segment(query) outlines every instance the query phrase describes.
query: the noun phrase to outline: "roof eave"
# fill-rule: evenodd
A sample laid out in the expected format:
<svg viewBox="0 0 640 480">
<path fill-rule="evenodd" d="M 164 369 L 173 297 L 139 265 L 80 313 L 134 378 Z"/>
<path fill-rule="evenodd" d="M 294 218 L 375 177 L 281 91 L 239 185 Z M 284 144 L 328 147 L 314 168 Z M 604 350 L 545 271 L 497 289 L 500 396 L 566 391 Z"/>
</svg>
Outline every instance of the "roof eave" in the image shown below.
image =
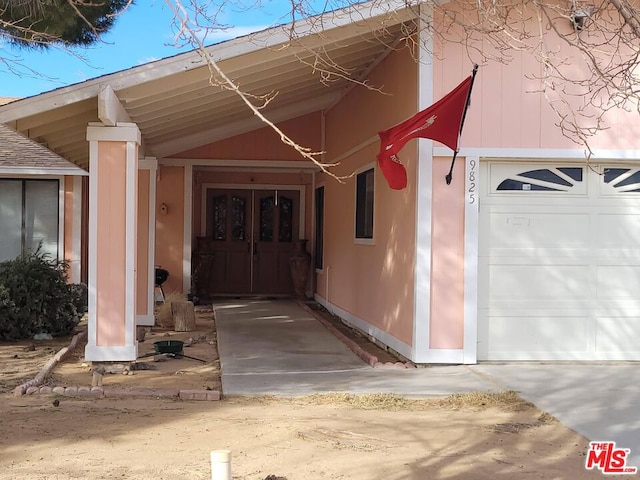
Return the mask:
<svg viewBox="0 0 640 480">
<path fill-rule="evenodd" d="M 0 107 L 0 123 L 6 123 L 84 100 L 97 97 L 103 85 L 108 85 L 116 91 L 170 75 L 201 67 L 207 64 L 199 51 L 195 50 L 93 79 L 13 102 Z M 375 18 L 393 13 L 397 16 L 395 23 L 400 23 L 415 16 L 410 4 L 403 0 L 386 0 L 381 2 L 374 0 L 354 5 L 319 16 L 272 28 L 207 47 L 207 52 L 215 61 L 219 61 L 285 43 L 293 37 L 298 39 L 318 33 L 318 23 L 321 18 L 323 32 L 347 25 L 370 21 Z"/>
</svg>

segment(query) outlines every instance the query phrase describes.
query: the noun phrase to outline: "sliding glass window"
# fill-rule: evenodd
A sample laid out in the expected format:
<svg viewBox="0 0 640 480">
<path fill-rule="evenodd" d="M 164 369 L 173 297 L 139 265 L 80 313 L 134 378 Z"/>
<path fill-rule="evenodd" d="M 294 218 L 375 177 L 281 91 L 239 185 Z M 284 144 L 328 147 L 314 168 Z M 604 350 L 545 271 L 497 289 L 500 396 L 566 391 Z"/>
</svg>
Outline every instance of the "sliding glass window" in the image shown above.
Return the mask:
<svg viewBox="0 0 640 480">
<path fill-rule="evenodd" d="M 59 180 L 37 180 L 3 179 L 0 182 L 0 261 L 10 260 L 37 250 L 41 245 L 41 251 L 50 255 L 52 259 L 58 259 L 59 200 Z"/>
</svg>

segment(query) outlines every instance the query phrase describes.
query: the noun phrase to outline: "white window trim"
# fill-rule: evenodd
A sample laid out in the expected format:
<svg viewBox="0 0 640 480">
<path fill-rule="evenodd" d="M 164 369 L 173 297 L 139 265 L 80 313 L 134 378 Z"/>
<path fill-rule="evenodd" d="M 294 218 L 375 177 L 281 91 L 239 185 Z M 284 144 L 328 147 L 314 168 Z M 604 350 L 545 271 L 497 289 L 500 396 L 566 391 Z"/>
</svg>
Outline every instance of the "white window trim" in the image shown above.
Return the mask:
<svg viewBox="0 0 640 480">
<path fill-rule="evenodd" d="M 370 162 L 358 168 L 354 171 L 354 202 L 353 225 L 353 232 L 354 244 L 361 245 L 376 245 L 376 215 L 377 205 L 376 196 L 377 198 L 375 184 L 377 176 L 376 173 L 377 169 L 376 166 L 376 162 Z M 373 221 L 372 238 L 360 238 L 356 237 L 357 206 L 357 179 L 358 175 L 369 170 L 374 170 L 374 186 L 373 217 Z"/>
</svg>

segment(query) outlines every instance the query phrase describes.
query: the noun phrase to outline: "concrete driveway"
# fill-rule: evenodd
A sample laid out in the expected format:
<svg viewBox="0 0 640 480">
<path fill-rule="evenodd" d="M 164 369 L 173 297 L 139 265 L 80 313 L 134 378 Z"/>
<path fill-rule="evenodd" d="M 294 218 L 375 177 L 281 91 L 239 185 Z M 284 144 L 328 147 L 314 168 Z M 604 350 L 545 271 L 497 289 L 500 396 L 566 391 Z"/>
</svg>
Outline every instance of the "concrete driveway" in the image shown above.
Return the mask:
<svg viewBox="0 0 640 480">
<path fill-rule="evenodd" d="M 522 397 L 554 416 L 564 424 L 593 441 L 615 441 L 618 448 L 629 448 L 631 457 L 627 465 L 640 467 L 640 363 L 585 364 L 541 363 L 487 364 L 483 363 L 468 367 L 502 389 L 515 390 Z"/>
<path fill-rule="evenodd" d="M 417 398 L 448 395 L 462 392 L 514 390 L 526 399 L 557 418 L 564 424 L 593 441 L 615 441 L 617 446 L 631 449 L 629 465 L 640 467 L 640 365 L 636 363 L 590 364 L 546 364 L 542 363 L 482 364 L 471 366 L 439 366 L 411 369 L 381 369 L 369 367 L 311 315 L 292 300 L 261 300 L 239 299 L 218 302 L 214 305 L 222 370 L 222 386 L 224 395 L 263 395 L 300 396 L 314 393 L 347 392 L 356 394 L 369 393 L 391 393 Z"/>
</svg>

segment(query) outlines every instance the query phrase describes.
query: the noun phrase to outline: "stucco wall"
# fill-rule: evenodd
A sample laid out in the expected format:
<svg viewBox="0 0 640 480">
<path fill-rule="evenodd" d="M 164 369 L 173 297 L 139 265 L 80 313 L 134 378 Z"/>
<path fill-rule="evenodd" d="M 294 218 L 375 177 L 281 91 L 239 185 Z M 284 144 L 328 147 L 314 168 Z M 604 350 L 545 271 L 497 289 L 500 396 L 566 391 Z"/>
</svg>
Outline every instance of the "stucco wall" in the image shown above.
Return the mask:
<svg viewBox="0 0 640 480">
<path fill-rule="evenodd" d="M 332 304 L 384 331 L 408 345 L 413 342 L 416 174 L 417 142 L 411 141 L 402 151 L 400 156 L 408 171 L 408 187 L 401 191 L 390 190 L 379 169 L 375 170 L 374 223 L 374 245 L 357 244 L 354 239 L 355 199 L 355 177 L 347 178 L 340 182 L 326 175 L 318 175 L 318 181 L 325 184 L 324 265 L 316 279 L 319 295 Z M 327 161 L 332 162 L 360 144 L 370 143 L 342 160 L 335 173 L 345 176 L 366 165 L 375 165 L 378 149 L 377 132 L 390 127 L 415 113 L 417 104 L 416 64 L 407 50 L 401 50 L 391 54 L 380 63 L 370 75 L 371 84 L 382 88 L 386 94 L 356 86 L 342 101 L 326 114 L 326 142 Z"/>
<path fill-rule="evenodd" d="M 163 285 L 164 293 L 177 292 L 183 292 L 183 286 L 184 204 L 184 167 L 180 167 L 160 165 L 156 196 L 156 227 L 155 264 L 169 271 L 169 278 Z M 166 214 L 160 213 L 160 207 L 164 202 L 168 209 Z"/>
<path fill-rule="evenodd" d="M 268 160 L 302 160 L 303 158 L 298 152 L 283 143 L 278 135 L 269 126 L 251 132 L 233 137 L 174 155 L 175 158 L 208 159 Z M 287 135 L 302 146 L 310 148 L 316 151 L 320 148 L 320 113 L 313 113 L 304 116 L 280 123 L 276 125 Z"/>
<path fill-rule="evenodd" d="M 149 253 L 149 202 L 150 180 L 150 170 L 139 170 L 138 175 L 138 204 L 137 227 L 137 248 L 136 281 L 137 288 L 136 295 L 136 314 L 141 315 L 148 314 L 148 294 L 148 287 L 149 277 L 148 273 Z"/>
<path fill-rule="evenodd" d="M 96 329 L 96 346 L 117 346 L 125 344 L 126 300 L 124 279 L 125 275 L 127 254 L 125 242 L 126 236 L 126 182 L 122 179 L 126 178 L 126 142 L 109 141 L 99 143 L 99 161 L 95 163 L 97 170 L 98 192 L 103 192 L 102 197 L 110 200 L 97 203 L 97 218 L 96 249 L 96 268 L 98 273 L 95 286 L 97 299 L 96 316 L 99 320 Z"/>
<path fill-rule="evenodd" d="M 541 80 L 543 70 L 538 58 L 528 51 L 509 50 L 510 61 L 505 65 L 496 61 L 483 61 L 478 52 L 470 49 L 468 54 L 460 44 L 452 41 L 444 43 L 435 38 L 434 83 L 434 99 L 440 98 L 471 73 L 474 61 L 480 64 L 461 141 L 461 147 L 528 148 L 584 148 L 565 136 L 557 124 L 559 119 L 542 92 L 543 86 Z M 640 128 L 640 117 L 637 113 L 615 109 L 604 116 L 609 128 L 598 133 L 590 142 L 591 148 L 606 149 L 637 149 L 637 133 Z M 544 47 L 557 59 L 554 63 L 566 62 L 560 69 L 570 78 L 587 79 L 588 66 L 581 53 L 571 48 L 550 29 L 545 29 L 544 34 Z M 566 88 L 575 95 L 567 99 L 576 107 L 584 106 L 584 95 L 589 93 L 589 84 L 581 87 L 567 83 L 557 86 L 556 91 L 547 88 L 547 94 L 562 111 L 569 111 L 557 102 L 557 91 Z M 534 34 L 529 43 L 539 42 L 538 33 L 541 26 L 533 13 L 527 27 Z M 572 32 L 568 19 L 562 18 L 554 23 L 563 34 Z M 488 55 L 494 54 L 486 43 L 473 46 Z M 448 32 L 449 38 L 464 36 L 451 28 Z M 580 33 L 582 35 L 594 35 L 592 30 Z"/>
<path fill-rule="evenodd" d="M 449 186 L 443 179 L 450 169 L 451 157 L 433 157 L 433 174 L 432 193 L 431 280 L 430 289 L 431 297 L 429 332 L 429 347 L 435 349 L 462 349 L 464 342 L 464 250 L 465 185 L 463 180 L 465 175 L 465 158 L 457 158 L 453 174 L 454 180 Z"/>
</svg>

